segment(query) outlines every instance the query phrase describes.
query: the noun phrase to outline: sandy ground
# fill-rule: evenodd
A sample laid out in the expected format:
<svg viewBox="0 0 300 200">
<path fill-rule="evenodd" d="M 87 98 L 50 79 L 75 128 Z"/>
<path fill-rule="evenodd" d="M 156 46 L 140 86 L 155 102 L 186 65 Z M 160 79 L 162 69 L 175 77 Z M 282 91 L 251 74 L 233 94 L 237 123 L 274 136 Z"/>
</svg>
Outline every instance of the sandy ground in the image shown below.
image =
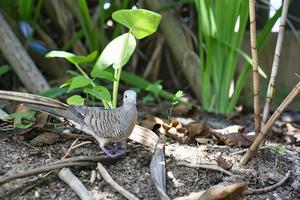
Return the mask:
<svg viewBox="0 0 300 200">
<path fill-rule="evenodd" d="M 229 171 L 239 176 L 248 183 L 250 188 L 260 188 L 269 186 L 281 180 L 288 171 L 300 166 L 300 158 L 299 154 L 294 147 L 289 146 L 287 151 L 282 154 L 275 152 L 270 149 L 262 149 L 258 153 L 245 167 L 239 167 L 238 162 L 241 156 L 240 154 L 232 155 L 230 154 L 241 150 L 240 148 L 231 148 L 226 146 L 208 145 L 191 145 L 179 144 L 175 142 L 166 143 L 165 151 L 166 155 L 167 187 L 167 193 L 170 198 L 178 197 L 209 188 L 209 187 L 230 179 L 227 175 L 212 170 L 185 166 L 184 165 L 191 164 L 216 163 L 217 153 L 222 152 L 225 159 L 233 164 L 233 168 Z M 46 163 L 60 159 L 64 154 L 63 149 L 67 149 L 73 141 L 64 139 L 53 144 L 40 147 L 33 148 L 24 143 L 16 142 L 9 137 L 10 134 L 0 134 L 0 175 L 16 173 L 40 166 Z M 122 158 L 117 162 L 106 166 L 108 171 L 114 179 L 126 189 L 133 193 L 141 199 L 157 199 L 156 192 L 151 180 L 149 168 L 150 160 L 152 156 L 150 150 L 133 142 L 129 142 L 127 155 Z M 53 173 L 41 181 L 35 181 L 41 179 L 42 175 L 19 179 L 0 186 L 0 199 L 79 199 L 74 192 Z M 93 184 L 89 183 L 92 167 L 82 167 L 80 168 L 71 168 L 72 172 L 77 176 L 92 194 L 95 199 L 111 199 L 116 200 L 125 198 L 112 190 L 112 189 L 101 177 Z M 247 199 L 300 199 L 300 193 L 294 190 L 291 186 L 297 176 L 291 176 L 282 186 L 271 192 L 263 194 L 246 196 Z M 78 148 L 73 151 L 69 156 L 90 155 L 97 155 L 99 151 L 97 144 L 89 144 Z"/>
</svg>

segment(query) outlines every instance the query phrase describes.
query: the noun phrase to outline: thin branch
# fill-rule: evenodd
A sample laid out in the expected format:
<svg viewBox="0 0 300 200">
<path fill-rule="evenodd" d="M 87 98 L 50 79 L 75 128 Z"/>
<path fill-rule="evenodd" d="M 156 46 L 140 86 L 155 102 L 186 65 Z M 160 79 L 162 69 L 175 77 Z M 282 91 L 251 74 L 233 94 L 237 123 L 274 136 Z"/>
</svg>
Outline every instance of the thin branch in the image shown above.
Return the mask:
<svg viewBox="0 0 300 200">
<path fill-rule="evenodd" d="M 87 142 L 83 142 L 73 146 L 72 149 L 73 150 L 79 147 L 83 146 L 87 144 L 91 144 L 93 142 L 89 141 L 85 141 Z"/>
<path fill-rule="evenodd" d="M 22 178 L 35 175 L 42 173 L 47 172 L 65 167 L 80 166 L 96 166 L 96 162 L 111 163 L 117 161 L 118 159 L 100 156 L 79 156 L 77 157 L 69 158 L 52 163 L 44 166 L 29 170 L 29 171 L 18 173 L 20 174 L 6 175 L 0 176 L 0 185 L 4 184 L 13 180 Z"/>
<path fill-rule="evenodd" d="M 291 174 L 292 172 L 291 170 L 287 172 L 284 178 L 277 183 L 271 186 L 263 188 L 257 189 L 250 189 L 250 188 L 243 193 L 246 195 L 250 195 L 255 194 L 266 193 L 274 190 L 278 187 L 279 187 L 285 183 Z"/>
<path fill-rule="evenodd" d="M 279 29 L 278 36 L 275 49 L 274 57 L 273 61 L 271 74 L 268 86 L 268 89 L 264 106 L 262 120 L 262 125 L 260 126 L 264 126 L 264 125 L 268 119 L 270 111 L 271 104 L 275 91 L 275 85 L 278 69 L 281 52 L 284 35 L 286 21 L 287 17 L 289 2 L 289 0 L 285 0 L 283 6 L 280 23 Z"/>
<path fill-rule="evenodd" d="M 130 200 L 140 200 L 136 196 L 126 190 L 116 182 L 115 182 L 104 167 L 101 163 L 98 163 L 98 164 L 97 168 L 99 172 L 105 181 L 113 188 L 125 197 Z"/>
<path fill-rule="evenodd" d="M 247 151 L 243 156 L 241 159 L 240 163 L 243 165 L 245 165 L 253 155 L 256 151 L 263 140 L 267 134 L 267 133 L 272 126 L 278 118 L 299 93 L 300 91 L 300 81 L 299 81 L 292 91 L 289 94 L 284 100 L 281 104 L 273 114 L 267 122 L 261 129 L 260 133 Z"/>
<path fill-rule="evenodd" d="M 68 149 L 64 156 L 63 155 L 62 159 L 65 159 L 69 154 L 73 148 L 73 147 L 76 143 L 78 140 L 78 138 L 75 139 L 75 140 Z"/>
<path fill-rule="evenodd" d="M 260 128 L 260 102 L 259 97 L 260 99 L 259 90 L 259 82 L 258 63 L 257 49 L 256 34 L 256 27 L 255 8 L 255 0 L 249 0 L 249 7 L 250 27 L 250 31 L 251 51 L 252 55 L 253 75 L 253 88 L 254 108 L 254 113 L 255 131 L 255 135 L 258 135 Z"/>
<path fill-rule="evenodd" d="M 93 184 L 95 183 L 97 177 L 97 173 L 96 170 L 92 170 L 91 172 L 90 183 Z"/>
<path fill-rule="evenodd" d="M 65 182 L 67 184 L 68 184 L 71 189 L 78 195 L 80 199 L 85 200 L 91 200 L 93 199 L 90 193 L 78 178 L 73 174 L 69 168 L 62 168 L 59 172 L 58 174 L 59 178 Z"/>
<path fill-rule="evenodd" d="M 26 172 L 22 172 L 18 174 L 10 175 L 6 175 L 0 176 L 0 185 L 4 184 L 13 180 L 22 178 L 35 175 L 42 173 L 47 172 L 54 170 L 59 169 L 66 167 L 79 166 L 94 166 L 97 164 L 94 162 L 73 162 L 71 163 L 62 163 L 54 165 L 49 165 L 33 169 Z"/>
<path fill-rule="evenodd" d="M 212 170 L 221 172 L 222 173 L 226 174 L 230 176 L 231 176 L 234 174 L 230 172 L 212 163 L 213 164 L 198 164 L 184 163 L 180 163 L 177 165 L 182 166 L 191 167 L 200 168 Z"/>
<path fill-rule="evenodd" d="M 80 138 L 76 138 L 76 139 L 71 145 L 65 154 L 62 158 L 63 159 L 64 159 L 69 156 L 70 152 L 73 150 L 86 144 L 90 144 L 91 142 L 92 141 L 88 141 L 77 144 L 76 143 L 79 139 Z"/>
</svg>

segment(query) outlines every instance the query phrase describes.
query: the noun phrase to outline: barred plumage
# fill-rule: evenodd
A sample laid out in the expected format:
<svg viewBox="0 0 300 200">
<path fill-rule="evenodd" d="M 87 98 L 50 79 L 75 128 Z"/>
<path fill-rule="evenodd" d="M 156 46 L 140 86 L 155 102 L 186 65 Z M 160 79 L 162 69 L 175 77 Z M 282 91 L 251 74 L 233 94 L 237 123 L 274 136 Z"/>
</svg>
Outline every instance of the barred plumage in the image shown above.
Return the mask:
<svg viewBox="0 0 300 200">
<path fill-rule="evenodd" d="M 63 117 L 75 124 L 75 127 L 91 135 L 99 142 L 101 149 L 105 151 L 108 155 L 113 156 L 112 151 L 114 150 L 106 148 L 106 144 L 113 142 L 121 142 L 128 138 L 132 131 L 137 121 L 136 94 L 134 91 L 130 90 L 125 91 L 123 97 L 123 105 L 115 109 L 106 109 L 97 107 L 77 106 L 69 106 L 55 100 L 44 97 L 24 93 L 5 91 L 0 91 L 0 99 L 5 99 L 23 102 L 27 106 L 34 109 L 47 112 L 51 114 Z"/>
</svg>

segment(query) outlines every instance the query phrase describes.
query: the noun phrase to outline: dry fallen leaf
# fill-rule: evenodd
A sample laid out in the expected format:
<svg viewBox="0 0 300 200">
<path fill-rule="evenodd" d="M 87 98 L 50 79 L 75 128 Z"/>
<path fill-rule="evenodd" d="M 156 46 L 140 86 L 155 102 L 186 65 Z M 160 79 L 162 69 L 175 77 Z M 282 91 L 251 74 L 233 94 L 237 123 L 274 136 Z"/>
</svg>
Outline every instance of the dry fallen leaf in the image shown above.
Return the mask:
<svg viewBox="0 0 300 200">
<path fill-rule="evenodd" d="M 36 118 L 35 122 L 34 127 L 36 127 L 40 128 L 45 126 L 46 125 L 49 114 L 45 112 L 43 112 L 39 113 L 36 117 Z"/>
<path fill-rule="evenodd" d="M 192 105 L 191 104 L 179 103 L 178 104 L 174 106 L 172 111 L 173 115 L 179 116 L 184 115 L 188 113 L 192 107 Z"/>
<path fill-rule="evenodd" d="M 244 198 L 244 191 L 246 188 L 246 183 L 235 183 L 237 184 L 226 185 L 226 186 L 221 184 L 217 185 L 211 187 L 205 191 L 195 192 L 197 193 L 192 193 L 189 195 L 185 197 L 181 197 L 174 199 L 177 200 L 243 200 Z"/>
<path fill-rule="evenodd" d="M 30 143 L 31 145 L 36 146 L 49 145 L 54 143 L 59 140 L 59 135 L 51 132 L 46 132 L 44 133 L 39 135 L 31 140 Z"/>
<path fill-rule="evenodd" d="M 300 128 L 298 128 L 296 124 L 288 123 L 286 123 L 286 131 L 283 132 L 283 136 L 287 143 L 291 144 L 292 143 L 300 144 Z"/>
<path fill-rule="evenodd" d="M 233 165 L 233 164 L 228 162 L 223 158 L 222 153 L 219 153 L 219 154 L 216 161 L 218 165 L 219 166 L 224 169 L 227 170 L 229 170 Z"/>
<path fill-rule="evenodd" d="M 195 140 L 200 144 L 214 144 L 214 139 L 210 138 L 195 137 Z"/>
<path fill-rule="evenodd" d="M 183 133 L 178 132 L 176 128 L 172 127 L 168 130 L 167 135 L 169 136 L 174 140 L 175 140 L 179 142 L 185 143 L 189 142 L 189 139 L 187 135 Z"/>
<path fill-rule="evenodd" d="M 235 126 L 230 126 L 223 129 L 210 129 L 210 132 L 221 141 L 226 145 L 230 146 L 234 146 L 237 145 L 243 147 L 249 147 L 252 143 L 254 139 L 254 135 L 243 134 L 244 128 L 243 126 L 233 125 Z"/>
<path fill-rule="evenodd" d="M 206 124 L 201 122 L 193 122 L 189 124 L 188 123 L 187 129 L 189 134 L 191 138 L 193 138 L 197 136 L 198 137 L 206 137 L 210 134 L 206 131 L 208 130 Z"/>
</svg>

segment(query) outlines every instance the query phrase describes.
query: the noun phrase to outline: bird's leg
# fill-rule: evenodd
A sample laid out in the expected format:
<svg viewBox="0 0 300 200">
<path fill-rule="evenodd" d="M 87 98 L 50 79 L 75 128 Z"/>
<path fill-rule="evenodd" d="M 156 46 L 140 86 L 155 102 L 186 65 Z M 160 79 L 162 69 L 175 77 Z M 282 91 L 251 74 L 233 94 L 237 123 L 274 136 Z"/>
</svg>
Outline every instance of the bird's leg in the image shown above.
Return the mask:
<svg viewBox="0 0 300 200">
<path fill-rule="evenodd" d="M 118 152 L 125 152 L 126 150 L 126 146 L 127 142 L 125 141 L 121 141 L 123 142 L 117 142 L 115 145 L 115 150 Z"/>
<path fill-rule="evenodd" d="M 106 144 L 104 145 L 100 145 L 100 148 L 108 155 L 106 156 L 113 157 L 117 157 L 123 154 L 124 154 L 125 151 L 123 150 L 124 151 L 119 151 L 115 145 L 110 145 Z"/>
</svg>

